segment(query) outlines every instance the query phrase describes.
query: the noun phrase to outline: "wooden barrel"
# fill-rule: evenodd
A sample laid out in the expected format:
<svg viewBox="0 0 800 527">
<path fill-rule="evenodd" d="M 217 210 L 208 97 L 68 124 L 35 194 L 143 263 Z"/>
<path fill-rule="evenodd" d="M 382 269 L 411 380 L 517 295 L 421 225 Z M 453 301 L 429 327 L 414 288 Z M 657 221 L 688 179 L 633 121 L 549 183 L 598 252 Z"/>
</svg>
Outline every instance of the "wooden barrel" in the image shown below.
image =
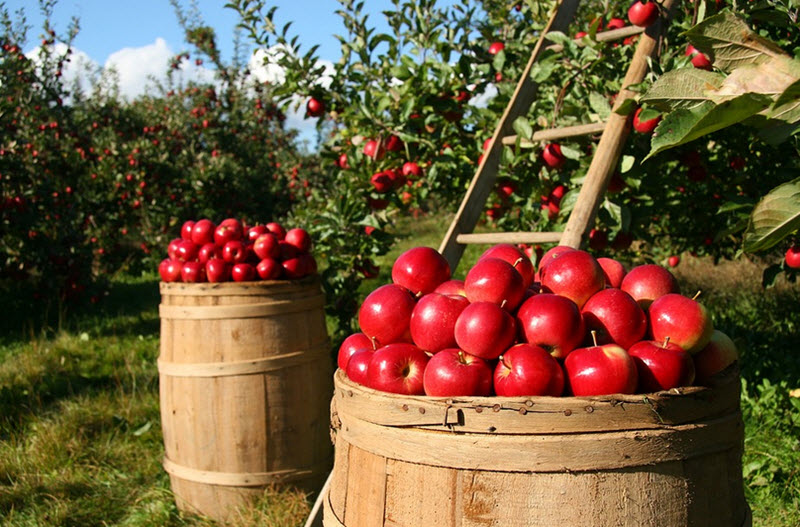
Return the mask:
<svg viewBox="0 0 800 527">
<path fill-rule="evenodd" d="M 159 362 L 161 418 L 165 450 L 163 465 L 170 476 L 171 484 L 179 508 L 225 522 L 236 509 L 261 493 L 273 483 L 293 485 L 308 491 L 319 490 L 332 462 L 329 422 L 329 407 L 332 390 L 332 358 L 323 309 L 325 299 L 316 277 L 301 280 L 211 284 L 161 283 L 161 333 Z"/>
<path fill-rule="evenodd" d="M 335 461 L 324 511 L 324 527 L 534 527 L 617 527 L 750 526 L 750 512 L 743 494 L 742 468 L 743 426 L 739 407 L 740 385 L 738 371 L 728 371 L 714 388 L 692 387 L 645 395 L 590 397 L 501 397 L 455 398 L 407 397 L 378 392 L 353 383 L 339 370 L 335 376 L 332 421 L 335 432 Z"/>
</svg>

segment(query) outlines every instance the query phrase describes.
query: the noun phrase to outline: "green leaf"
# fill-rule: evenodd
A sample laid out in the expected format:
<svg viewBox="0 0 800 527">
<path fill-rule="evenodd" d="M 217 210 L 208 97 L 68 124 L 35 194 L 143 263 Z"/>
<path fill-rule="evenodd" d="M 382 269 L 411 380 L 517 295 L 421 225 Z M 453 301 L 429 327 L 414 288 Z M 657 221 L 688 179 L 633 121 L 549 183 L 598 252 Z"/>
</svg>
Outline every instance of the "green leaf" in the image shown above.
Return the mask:
<svg viewBox="0 0 800 527">
<path fill-rule="evenodd" d="M 745 94 L 717 105 L 708 101 L 692 109 L 678 109 L 666 115 L 656 129 L 651 142 L 651 150 L 644 161 L 665 150 L 683 144 L 731 125 L 738 123 L 770 106 L 771 101 L 769 97 L 756 94 Z"/>
<path fill-rule="evenodd" d="M 669 110 L 681 108 L 694 108 L 709 100 L 708 92 L 718 89 L 726 78 L 721 74 L 695 68 L 683 68 L 676 70 L 670 71 L 661 76 L 640 98 L 640 102 L 648 104 L 664 110 Z"/>
<path fill-rule="evenodd" d="M 607 120 L 611 113 L 611 107 L 606 97 L 594 92 L 589 93 L 589 104 L 592 109 L 603 120 Z"/>
<path fill-rule="evenodd" d="M 636 101 L 632 98 L 628 98 L 623 101 L 614 111 L 616 114 L 625 116 L 629 115 L 634 112 L 637 107 Z"/>
<path fill-rule="evenodd" d="M 502 50 L 496 54 L 493 59 L 492 64 L 493 68 L 497 71 L 502 71 L 505 64 L 506 55 L 504 50 Z"/>
<path fill-rule="evenodd" d="M 578 150 L 565 145 L 561 145 L 561 151 L 564 156 L 568 159 L 576 160 L 580 160 L 583 156 L 582 152 Z"/>
<path fill-rule="evenodd" d="M 800 120 L 800 79 L 792 84 L 781 94 L 767 113 L 767 117 L 787 122 L 791 124 Z"/>
<path fill-rule="evenodd" d="M 630 155 L 623 155 L 621 160 L 620 167 L 620 172 L 624 174 L 631 170 L 635 163 L 635 157 Z"/>
<path fill-rule="evenodd" d="M 743 20 L 727 9 L 709 18 L 687 31 L 685 35 L 697 49 L 709 55 L 715 67 L 727 72 L 746 64 L 759 64 L 775 57 L 786 56 L 785 52 L 775 44 L 752 31 Z"/>
<path fill-rule="evenodd" d="M 520 138 L 529 139 L 533 136 L 533 129 L 528 119 L 523 116 L 519 116 L 512 124 L 514 130 Z"/>
<path fill-rule="evenodd" d="M 743 247 L 746 252 L 755 252 L 769 249 L 800 227 L 800 177 L 790 182 L 779 185 L 762 198 L 753 210 L 747 230 L 744 235 L 744 242 Z"/>
<path fill-rule="evenodd" d="M 551 31 L 546 34 L 546 39 L 554 43 L 559 44 L 566 46 L 573 43 L 573 39 L 567 35 L 562 32 L 556 31 Z"/>
</svg>

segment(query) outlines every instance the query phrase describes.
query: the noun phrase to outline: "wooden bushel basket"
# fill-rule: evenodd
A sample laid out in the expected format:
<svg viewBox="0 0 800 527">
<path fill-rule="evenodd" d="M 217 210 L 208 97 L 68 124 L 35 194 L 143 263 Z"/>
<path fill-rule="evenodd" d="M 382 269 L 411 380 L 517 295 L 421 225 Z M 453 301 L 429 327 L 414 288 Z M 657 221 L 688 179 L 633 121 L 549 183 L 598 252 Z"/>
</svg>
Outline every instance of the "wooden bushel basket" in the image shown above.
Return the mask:
<svg viewBox="0 0 800 527">
<path fill-rule="evenodd" d="M 265 488 L 274 483 L 292 485 L 310 491 L 319 489 L 333 461 L 329 430 L 329 406 L 332 387 L 332 361 L 323 308 L 325 299 L 316 277 L 301 280 L 211 284 L 161 283 L 161 335 L 159 360 L 161 417 L 165 451 L 164 463 L 179 508 L 226 522 L 237 508 L 263 493 Z"/>
<path fill-rule="evenodd" d="M 489 397 L 449 399 L 401 396 L 379 392 L 351 382 L 340 370 L 336 374 L 331 418 L 335 436 L 335 461 L 328 494 L 324 499 L 324 527 L 531 527 L 535 526 L 582 527 L 688 527 L 741 527 L 751 525 L 750 511 L 744 498 L 741 465 L 743 426 L 739 407 L 740 387 L 738 372 L 733 367 L 718 379 L 713 388 L 691 387 L 644 395 L 589 397 Z"/>
</svg>

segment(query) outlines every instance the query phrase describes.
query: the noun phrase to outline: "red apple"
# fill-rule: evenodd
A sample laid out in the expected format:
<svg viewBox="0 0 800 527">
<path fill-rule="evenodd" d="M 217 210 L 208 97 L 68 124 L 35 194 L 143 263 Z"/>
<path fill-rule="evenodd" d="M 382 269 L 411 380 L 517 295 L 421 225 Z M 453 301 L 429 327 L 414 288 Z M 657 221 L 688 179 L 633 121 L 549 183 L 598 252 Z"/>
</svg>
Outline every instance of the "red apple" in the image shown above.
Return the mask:
<svg viewBox="0 0 800 527">
<path fill-rule="evenodd" d="M 247 260 L 248 252 L 243 242 L 239 240 L 233 240 L 226 243 L 222 248 L 222 258 L 227 262 L 233 264 L 243 263 Z"/>
<path fill-rule="evenodd" d="M 457 344 L 459 348 L 473 355 L 489 360 L 497 358 L 514 343 L 516 335 L 516 326 L 514 318 L 506 311 L 493 302 L 476 302 L 470 304 L 462 311 L 457 320 L 454 331 Z"/>
<path fill-rule="evenodd" d="M 433 292 L 445 295 L 456 295 L 466 297 L 466 294 L 463 280 L 452 279 L 444 282 L 439 285 Z"/>
<path fill-rule="evenodd" d="M 276 222 L 268 222 L 265 226 L 268 232 L 273 233 L 278 239 L 280 241 L 284 240 L 286 233 L 286 229 L 280 224 Z"/>
<path fill-rule="evenodd" d="M 693 46 L 694 45 L 689 44 L 686 49 L 685 56 L 691 56 L 691 62 L 695 68 L 702 69 L 710 71 L 712 69 L 712 65 L 711 61 L 708 56 L 702 53 Z"/>
<path fill-rule="evenodd" d="M 724 333 L 718 330 L 714 330 L 709 343 L 692 357 L 694 362 L 697 383 L 703 385 L 707 384 L 713 376 L 722 371 L 738 360 L 739 356 L 736 346 L 730 337 Z"/>
<path fill-rule="evenodd" d="M 310 267 L 311 262 L 307 260 L 306 256 L 311 256 L 304 252 L 303 254 L 284 260 L 280 263 L 283 269 L 282 274 L 289 279 L 298 279 L 313 273 Z"/>
<path fill-rule="evenodd" d="M 545 252 L 539 260 L 538 269 L 540 274 L 546 266 L 551 262 L 563 254 L 567 252 L 574 251 L 575 249 L 571 247 L 567 246 L 563 246 L 559 245 L 552 248 Z"/>
<path fill-rule="evenodd" d="M 513 311 L 521 302 L 525 289 L 522 277 L 512 264 L 498 258 L 488 257 L 479 259 L 475 265 L 469 270 L 464 280 L 466 297 L 471 302 L 492 302 L 509 311 Z"/>
<path fill-rule="evenodd" d="M 246 238 L 250 243 L 254 243 L 258 237 L 265 233 L 269 232 L 265 225 L 257 225 L 250 227 L 247 231 Z"/>
<path fill-rule="evenodd" d="M 471 355 L 459 349 L 449 348 L 438 352 L 430 359 L 425 369 L 423 377 L 423 383 L 425 394 L 429 396 L 440 397 L 460 397 L 487 396 L 491 394 L 492 388 L 492 369 L 488 362 L 483 359 Z"/>
<path fill-rule="evenodd" d="M 256 276 L 256 271 L 255 267 L 251 264 L 242 262 L 243 263 L 235 263 L 231 269 L 231 277 L 234 281 L 238 282 L 253 281 Z"/>
<path fill-rule="evenodd" d="M 501 51 L 504 50 L 504 44 L 505 43 L 497 41 L 499 42 L 494 42 L 490 45 L 488 49 L 488 53 L 491 55 L 495 55 Z"/>
<path fill-rule="evenodd" d="M 346 370 L 348 361 L 358 351 L 366 349 L 373 351 L 373 344 L 369 337 L 364 334 L 359 332 L 350 335 L 344 339 L 339 348 L 337 358 L 337 364 L 340 369 Z"/>
<path fill-rule="evenodd" d="M 393 343 L 384 346 L 373 352 L 366 375 L 368 387 L 382 391 L 406 395 L 424 395 L 423 377 L 425 369 L 429 359 L 426 353 L 412 344 L 404 343 Z"/>
<path fill-rule="evenodd" d="M 533 264 L 528 256 L 517 246 L 510 244 L 498 244 L 488 249 L 481 255 L 479 259 L 486 258 L 498 258 L 507 262 L 513 266 L 519 273 L 523 280 L 523 287 L 528 289 L 533 281 L 534 273 L 534 269 Z"/>
<path fill-rule="evenodd" d="M 409 179 L 418 178 L 422 175 L 422 170 L 417 163 L 412 161 L 408 161 L 403 164 L 402 169 L 402 174 L 409 178 Z"/>
<path fill-rule="evenodd" d="M 607 247 L 608 243 L 608 235 L 607 231 L 599 229 L 593 228 L 589 234 L 589 246 L 593 251 L 598 252 L 603 250 Z"/>
<path fill-rule="evenodd" d="M 392 281 L 396 284 L 402 286 L 418 296 L 432 292 L 441 284 L 451 278 L 451 272 L 448 261 L 437 251 L 429 247 L 414 247 L 401 254 L 395 261 L 392 268 Z"/>
<path fill-rule="evenodd" d="M 375 140 L 369 140 L 364 143 L 363 151 L 364 155 L 375 160 L 378 160 L 384 157 L 385 151 L 384 146 Z"/>
<path fill-rule="evenodd" d="M 573 350 L 582 343 L 585 332 L 584 322 L 579 310 L 575 303 L 569 299 L 558 295 L 545 293 L 532 296 L 525 301 L 520 307 L 517 314 L 521 335 L 527 343 L 542 347 L 556 358 L 563 359 Z"/>
<path fill-rule="evenodd" d="M 800 269 L 800 244 L 795 244 L 788 249 L 785 255 L 785 265 L 790 268 L 795 269 Z"/>
<path fill-rule="evenodd" d="M 193 242 L 186 240 L 182 240 L 176 244 L 174 258 L 180 261 L 185 262 L 191 261 L 197 258 L 199 247 Z"/>
<path fill-rule="evenodd" d="M 207 280 L 213 283 L 225 282 L 231 280 L 231 265 L 220 258 L 216 257 L 211 257 L 205 264 Z"/>
<path fill-rule="evenodd" d="M 253 250 L 257 257 L 261 259 L 271 258 L 272 259 L 279 259 L 281 254 L 278 238 L 272 233 L 268 232 L 260 235 L 253 243 Z"/>
<path fill-rule="evenodd" d="M 357 383 L 364 385 L 368 384 L 367 376 L 370 362 L 371 362 L 374 352 L 371 348 L 367 349 L 358 349 L 349 359 L 345 371 L 349 379 Z"/>
<path fill-rule="evenodd" d="M 218 257 L 221 258 L 222 254 L 221 247 L 214 243 L 208 243 L 200 247 L 197 253 L 197 258 L 199 262 L 204 264 L 212 258 Z"/>
<path fill-rule="evenodd" d="M 260 260 L 256 266 L 256 271 L 259 277 L 263 280 L 277 280 L 283 275 L 283 266 L 279 260 L 269 257 Z"/>
<path fill-rule="evenodd" d="M 387 284 L 377 288 L 366 297 L 359 310 L 358 318 L 361 331 L 372 339 L 377 339 L 379 345 L 383 346 L 396 342 L 411 342 L 410 329 L 410 320 L 416 303 L 411 293 L 404 287 L 394 284 Z"/>
<path fill-rule="evenodd" d="M 576 396 L 591 396 L 615 394 L 634 394 L 637 388 L 638 378 L 637 367 L 633 360 L 624 349 L 615 344 L 607 344 L 580 348 L 575 350 L 566 357 L 564 364 L 569 392 Z"/>
<path fill-rule="evenodd" d="M 398 136 L 394 135 L 390 135 L 386 141 L 385 146 L 386 151 L 393 152 L 401 151 L 404 147 L 404 142 Z"/>
<path fill-rule="evenodd" d="M 679 346 L 668 341 L 660 342 L 647 340 L 636 343 L 628 351 L 637 366 L 639 382 L 638 392 L 648 393 L 666 390 L 674 388 L 693 385 L 695 377 L 695 367 L 691 356 Z"/>
<path fill-rule="evenodd" d="M 168 258 L 163 260 L 159 265 L 159 273 L 163 282 L 175 282 L 181 280 L 181 270 L 183 266 L 183 262 Z"/>
<path fill-rule="evenodd" d="M 607 287 L 620 288 L 623 279 L 626 273 L 624 265 L 615 259 L 605 257 L 601 257 L 596 260 L 603 270 L 605 277 Z"/>
<path fill-rule="evenodd" d="M 560 145 L 556 143 L 551 143 L 546 145 L 542 153 L 542 157 L 545 163 L 548 167 L 556 169 L 561 167 L 567 161 L 561 151 Z"/>
<path fill-rule="evenodd" d="M 222 247 L 229 241 L 238 240 L 242 240 L 243 236 L 243 228 L 239 220 L 229 218 L 222 221 L 217 227 L 214 232 L 214 242 L 217 246 Z"/>
<path fill-rule="evenodd" d="M 412 339 L 415 344 L 422 349 L 431 353 L 436 353 L 445 348 L 453 348 L 457 346 L 454 333 L 456 321 L 463 310 L 470 304 L 465 297 L 457 295 L 449 296 L 436 293 L 430 293 L 419 299 L 412 313 L 409 326 Z"/>
<path fill-rule="evenodd" d="M 318 117 L 324 114 L 325 110 L 325 102 L 315 97 L 312 97 L 308 99 L 306 106 L 306 114 L 310 117 Z"/>
<path fill-rule="evenodd" d="M 542 347 L 524 343 L 511 346 L 500 358 L 494 372 L 494 386 L 497 396 L 561 396 L 563 392 L 565 383 L 563 370 L 557 360 Z"/>
<path fill-rule="evenodd" d="M 207 281 L 205 270 L 205 265 L 200 263 L 197 261 L 189 261 L 183 263 L 181 270 L 181 278 L 183 282 L 190 283 L 199 283 Z"/>
<path fill-rule="evenodd" d="M 177 249 L 178 245 L 182 242 L 187 241 L 191 242 L 191 239 L 179 238 L 175 238 L 170 241 L 167 248 L 167 254 L 169 259 L 178 260 Z"/>
<path fill-rule="evenodd" d="M 632 296 L 639 304 L 643 309 L 647 309 L 654 300 L 664 295 L 672 293 L 679 293 L 679 284 L 671 272 L 661 266 L 654 264 L 646 264 L 635 267 L 628 272 L 623 279 L 620 288 Z"/>
<path fill-rule="evenodd" d="M 284 240 L 287 243 L 297 248 L 299 252 L 309 252 L 311 248 L 312 243 L 310 235 L 305 229 L 299 228 L 292 228 L 286 232 Z"/>
<path fill-rule="evenodd" d="M 615 343 L 626 350 L 645 336 L 647 329 L 647 318 L 641 307 L 628 293 L 616 288 L 607 288 L 596 293 L 586 302 L 581 311 L 587 331 L 594 332 L 597 344 Z"/>
<path fill-rule="evenodd" d="M 633 127 L 636 131 L 640 133 L 649 134 L 653 132 L 661 120 L 661 116 L 660 115 L 654 118 L 650 119 L 646 121 L 641 121 L 639 117 L 642 111 L 642 108 L 638 108 L 635 113 L 633 119 Z"/>
<path fill-rule="evenodd" d="M 558 294 L 569 298 L 581 308 L 591 296 L 605 287 L 605 276 L 602 268 L 591 254 L 580 250 L 572 250 L 564 253 L 549 263 L 540 273 L 541 284 L 543 291 Z"/>
<path fill-rule="evenodd" d="M 215 224 L 208 219 L 201 219 L 194 224 L 192 231 L 192 242 L 199 246 L 208 243 L 214 243 L 214 238 Z"/>
<path fill-rule="evenodd" d="M 624 20 L 620 18 L 611 18 L 606 25 L 606 30 L 611 30 L 624 28 L 626 24 Z"/>
<path fill-rule="evenodd" d="M 192 241 L 192 235 L 195 222 L 190 220 L 183 222 L 181 230 L 181 239 Z"/>
<path fill-rule="evenodd" d="M 659 13 L 659 9 L 657 3 L 653 0 L 635 0 L 628 9 L 627 15 L 630 22 L 635 25 L 641 27 L 647 27 L 653 24 L 658 19 Z"/>
<path fill-rule="evenodd" d="M 663 341 L 667 338 L 691 354 L 695 354 L 708 344 L 714 331 L 713 323 L 704 306 L 695 300 L 675 293 L 671 293 L 658 298 L 649 306 L 650 329 L 653 340 Z"/>
<path fill-rule="evenodd" d="M 676 255 L 673 255 L 668 258 L 668 265 L 671 267 L 676 267 L 680 262 L 680 256 Z"/>
</svg>

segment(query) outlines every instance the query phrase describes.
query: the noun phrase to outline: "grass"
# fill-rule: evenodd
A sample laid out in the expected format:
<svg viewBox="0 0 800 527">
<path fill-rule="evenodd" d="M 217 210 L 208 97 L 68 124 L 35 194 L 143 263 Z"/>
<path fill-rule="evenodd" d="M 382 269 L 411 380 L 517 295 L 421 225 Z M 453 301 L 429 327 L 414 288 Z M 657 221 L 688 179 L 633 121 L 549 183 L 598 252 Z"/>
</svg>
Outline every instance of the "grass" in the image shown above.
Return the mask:
<svg viewBox="0 0 800 527">
<path fill-rule="evenodd" d="M 45 315 L 18 301 L 3 321 L 0 336 L 0 526 L 212 526 L 213 521 L 178 513 L 160 460 L 163 454 L 160 424 L 156 362 L 159 332 L 157 280 L 154 276 L 115 279 L 110 295 L 91 309 L 42 324 Z M 716 326 L 732 336 L 742 351 L 743 411 L 746 427 L 744 470 L 747 498 L 753 510 L 755 526 L 788 527 L 800 524 L 800 399 L 788 397 L 789 389 L 800 388 L 800 360 L 797 353 L 800 287 L 784 283 L 764 292 L 760 287 L 760 264 L 744 261 L 716 266 L 707 261 L 685 258 L 676 271 L 685 291 L 703 290 L 701 298 L 714 315 Z M 297 492 L 269 488 L 255 506 L 242 511 L 236 525 L 290 527 L 302 526 L 314 497 Z M 364 293 L 388 280 L 392 260 L 405 249 L 418 245 L 438 246 L 448 222 L 440 217 L 427 216 L 398 224 L 399 241 L 391 253 L 381 260 L 381 276 L 364 284 Z M 462 275 L 482 249 L 470 247 L 456 276 Z"/>
</svg>

